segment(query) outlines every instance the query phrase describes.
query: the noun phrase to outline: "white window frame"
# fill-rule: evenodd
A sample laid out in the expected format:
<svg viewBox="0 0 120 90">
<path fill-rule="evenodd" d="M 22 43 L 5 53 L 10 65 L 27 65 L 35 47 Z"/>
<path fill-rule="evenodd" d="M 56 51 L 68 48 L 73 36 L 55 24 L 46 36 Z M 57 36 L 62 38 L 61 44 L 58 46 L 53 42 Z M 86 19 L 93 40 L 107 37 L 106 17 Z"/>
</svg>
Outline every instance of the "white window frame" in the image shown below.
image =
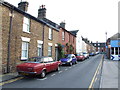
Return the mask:
<svg viewBox="0 0 120 90">
<path fill-rule="evenodd" d="M 48 46 L 48 56 L 52 56 L 52 46 Z"/>
<path fill-rule="evenodd" d="M 30 38 L 25 37 L 21 37 L 22 41 L 22 45 L 21 52 L 21 60 L 28 59 L 29 50 L 29 46 Z M 27 43 L 26 50 L 27 48 L 27 56 L 25 57 L 23 57 L 23 43 Z"/>
<path fill-rule="evenodd" d="M 43 49 L 43 41 L 39 40 L 37 40 L 38 45 L 37 48 L 38 49 L 37 54 L 38 56 L 42 56 L 42 52 L 41 55 L 39 50 L 41 49 L 43 53 L 42 47 Z"/>
<path fill-rule="evenodd" d="M 62 39 L 64 42 L 65 38 L 65 32 L 63 30 L 62 35 Z"/>
<path fill-rule="evenodd" d="M 29 42 L 22 41 L 22 45 L 21 57 L 22 61 L 24 59 L 28 59 L 28 52 Z M 26 44 L 25 51 L 23 48 L 24 45 L 23 44 Z M 23 50 L 25 54 L 24 56 L 23 54 Z"/>
<path fill-rule="evenodd" d="M 51 40 L 52 40 L 53 36 L 53 32 L 52 28 L 49 28 L 49 34 L 48 39 Z"/>
<path fill-rule="evenodd" d="M 38 54 L 36 55 L 41 56 L 42 56 L 42 44 L 38 43 L 38 48 L 37 46 L 38 52 Z"/>
<path fill-rule="evenodd" d="M 30 19 L 26 17 L 24 17 L 23 20 L 23 32 L 31 33 L 30 32 Z"/>
</svg>

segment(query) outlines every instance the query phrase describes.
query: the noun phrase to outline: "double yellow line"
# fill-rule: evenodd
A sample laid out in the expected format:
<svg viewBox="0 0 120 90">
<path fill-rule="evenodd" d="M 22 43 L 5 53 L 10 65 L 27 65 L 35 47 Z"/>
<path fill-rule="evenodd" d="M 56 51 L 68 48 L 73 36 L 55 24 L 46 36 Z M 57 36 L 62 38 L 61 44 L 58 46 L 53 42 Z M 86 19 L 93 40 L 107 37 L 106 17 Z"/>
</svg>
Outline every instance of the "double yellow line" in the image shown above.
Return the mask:
<svg viewBox="0 0 120 90">
<path fill-rule="evenodd" d="M 92 80 L 89 86 L 88 90 L 94 89 L 93 88 L 93 84 L 95 80 L 97 74 L 102 65 L 103 60 L 104 56 L 102 56 L 102 58 L 97 68 Z"/>
<path fill-rule="evenodd" d="M 23 77 L 17 77 L 19 78 L 9 80 L 9 81 L 2 82 L 1 81 L 0 86 L 2 86 L 6 84 L 14 82 L 18 80 L 23 79 Z"/>
</svg>

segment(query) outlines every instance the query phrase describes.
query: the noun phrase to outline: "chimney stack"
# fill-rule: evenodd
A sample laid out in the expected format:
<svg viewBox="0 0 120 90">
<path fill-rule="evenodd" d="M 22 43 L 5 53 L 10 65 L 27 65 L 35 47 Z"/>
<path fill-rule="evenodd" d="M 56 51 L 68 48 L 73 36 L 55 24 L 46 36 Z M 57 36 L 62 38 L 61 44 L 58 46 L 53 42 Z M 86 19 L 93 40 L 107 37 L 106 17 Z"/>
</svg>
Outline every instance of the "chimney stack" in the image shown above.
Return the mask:
<svg viewBox="0 0 120 90">
<path fill-rule="evenodd" d="M 41 19 L 46 18 L 46 10 L 45 5 L 41 5 L 39 9 L 38 10 L 38 19 Z"/>
<path fill-rule="evenodd" d="M 27 12 L 29 3 L 26 1 L 22 1 L 18 4 L 18 8 L 22 10 L 23 11 Z"/>
<path fill-rule="evenodd" d="M 63 22 L 61 22 L 60 25 L 62 28 L 65 28 L 65 23 L 66 25 L 65 21 Z"/>
</svg>

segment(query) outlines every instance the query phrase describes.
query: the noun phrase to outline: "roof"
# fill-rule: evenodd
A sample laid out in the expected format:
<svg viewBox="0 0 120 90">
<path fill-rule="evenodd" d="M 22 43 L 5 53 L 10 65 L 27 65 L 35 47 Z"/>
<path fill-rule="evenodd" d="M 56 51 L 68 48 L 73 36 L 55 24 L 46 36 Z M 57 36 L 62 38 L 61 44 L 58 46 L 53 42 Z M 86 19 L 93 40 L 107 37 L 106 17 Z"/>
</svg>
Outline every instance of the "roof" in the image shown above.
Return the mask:
<svg viewBox="0 0 120 90">
<path fill-rule="evenodd" d="M 70 32 L 76 36 L 78 31 L 80 30 L 75 30 L 73 31 L 68 31 Z"/>
<path fill-rule="evenodd" d="M 58 30 L 59 31 L 60 26 L 54 22 L 46 18 L 40 19 L 43 21 L 47 24 L 48 24 L 52 27 Z"/>
<path fill-rule="evenodd" d="M 11 9 L 16 11 L 22 14 L 27 17 L 35 20 L 36 21 L 46 25 L 50 27 L 55 29 L 55 30 L 59 31 L 58 28 L 55 27 L 58 25 L 53 22 L 47 19 L 42 20 L 35 17 L 29 14 L 24 11 L 23 11 L 17 7 L 5 1 L 0 1 L 0 5 L 1 4 L 9 8 L 11 8 Z"/>
<path fill-rule="evenodd" d="M 115 40 L 120 39 L 120 33 L 117 33 L 115 34 L 111 37 L 110 38 L 111 40 Z"/>
<path fill-rule="evenodd" d="M 64 28 L 50 20 L 46 18 L 40 19 L 37 18 L 31 15 L 24 11 L 23 11 L 17 7 L 5 1 L 0 1 L 0 6 L 1 4 L 9 8 L 11 8 L 11 9 L 16 11 L 22 14 L 27 17 L 35 20 L 36 21 L 46 25 L 50 27 L 56 29 L 54 30 L 59 31 L 60 28 L 62 28 L 69 33 L 76 37 L 76 36 L 75 32 L 72 32 L 68 31 Z M 76 30 L 76 32 L 77 32 L 77 31 Z"/>
</svg>

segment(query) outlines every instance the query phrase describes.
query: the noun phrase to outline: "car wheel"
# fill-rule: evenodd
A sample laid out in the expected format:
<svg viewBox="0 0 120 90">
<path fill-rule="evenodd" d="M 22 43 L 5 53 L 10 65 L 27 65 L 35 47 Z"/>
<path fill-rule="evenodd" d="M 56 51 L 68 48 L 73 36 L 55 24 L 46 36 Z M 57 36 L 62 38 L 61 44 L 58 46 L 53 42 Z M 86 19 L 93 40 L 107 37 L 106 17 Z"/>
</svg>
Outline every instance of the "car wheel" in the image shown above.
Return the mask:
<svg viewBox="0 0 120 90">
<path fill-rule="evenodd" d="M 43 78 L 47 75 L 46 74 L 45 70 L 43 70 L 40 76 L 42 78 Z"/>
<path fill-rule="evenodd" d="M 68 64 L 71 66 L 74 64 L 71 62 Z"/>
<path fill-rule="evenodd" d="M 77 64 L 77 61 L 75 61 L 75 64 Z"/>
<path fill-rule="evenodd" d="M 56 70 L 57 71 L 61 70 L 60 69 L 60 67 L 59 64 Z"/>
</svg>

